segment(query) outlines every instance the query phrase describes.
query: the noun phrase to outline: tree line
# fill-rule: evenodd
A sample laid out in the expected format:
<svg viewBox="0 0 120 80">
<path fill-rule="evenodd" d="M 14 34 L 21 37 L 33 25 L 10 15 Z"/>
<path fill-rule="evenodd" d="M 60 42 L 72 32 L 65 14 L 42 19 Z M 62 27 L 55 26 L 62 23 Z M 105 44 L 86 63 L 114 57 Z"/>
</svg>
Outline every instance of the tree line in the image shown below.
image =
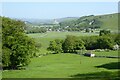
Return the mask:
<svg viewBox="0 0 120 80">
<path fill-rule="evenodd" d="M 84 49 L 88 50 L 103 49 L 108 49 L 112 50 L 114 49 L 113 46 L 117 44 L 120 45 L 120 35 L 114 34 L 110 34 L 108 30 L 102 30 L 101 29 L 100 34 L 99 36 L 89 36 L 79 37 L 68 35 L 65 40 L 57 39 L 56 39 L 52 41 L 51 40 L 48 48 L 48 50 L 53 51 L 55 52 L 53 53 L 74 53 L 78 50 L 86 50 Z"/>
<path fill-rule="evenodd" d="M 25 29 L 27 34 L 32 33 L 43 33 L 47 32 L 47 29 L 44 27 L 36 27 L 26 26 Z"/>
</svg>

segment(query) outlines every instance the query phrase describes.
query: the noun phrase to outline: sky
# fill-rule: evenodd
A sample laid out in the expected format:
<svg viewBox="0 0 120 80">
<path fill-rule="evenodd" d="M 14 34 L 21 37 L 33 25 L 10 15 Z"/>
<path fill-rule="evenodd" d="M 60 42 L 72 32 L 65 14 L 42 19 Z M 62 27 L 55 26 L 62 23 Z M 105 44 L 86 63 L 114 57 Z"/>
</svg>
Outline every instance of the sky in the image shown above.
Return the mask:
<svg viewBox="0 0 120 80">
<path fill-rule="evenodd" d="M 0 2 L 119 2 L 119 0 L 0 0 Z"/>
<path fill-rule="evenodd" d="M 0 13 L 0 15 L 13 18 L 27 18 L 44 19 L 51 19 L 67 17 L 79 17 L 89 15 L 101 15 L 106 14 L 117 13 L 118 11 L 118 3 L 116 2 L 6 2 L 2 3 L 2 13 Z"/>
</svg>

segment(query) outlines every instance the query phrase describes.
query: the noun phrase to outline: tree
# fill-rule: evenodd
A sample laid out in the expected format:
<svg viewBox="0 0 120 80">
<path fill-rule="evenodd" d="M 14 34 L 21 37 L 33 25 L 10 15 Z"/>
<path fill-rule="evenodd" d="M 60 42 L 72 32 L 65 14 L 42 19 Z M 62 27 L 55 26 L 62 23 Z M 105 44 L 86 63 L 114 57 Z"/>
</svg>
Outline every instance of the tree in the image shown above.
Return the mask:
<svg viewBox="0 0 120 80">
<path fill-rule="evenodd" d="M 115 41 L 120 47 L 120 34 L 118 34 L 115 39 Z"/>
<path fill-rule="evenodd" d="M 96 44 L 98 49 L 113 49 L 114 43 L 115 45 L 114 41 L 115 40 L 113 40 L 109 37 L 105 36 L 101 36 L 101 37 L 97 39 L 97 43 Z"/>
<path fill-rule="evenodd" d="M 68 52 L 72 53 L 76 51 L 76 50 L 80 50 L 85 49 L 84 44 L 84 43 L 80 38 L 73 36 L 68 35 L 65 40 L 63 44 L 63 50 L 65 53 Z"/>
<path fill-rule="evenodd" d="M 8 18 L 3 17 L 2 20 L 2 42 L 3 56 L 2 54 L 3 60 L 2 58 L 3 67 L 8 67 L 10 69 L 16 69 L 20 66 L 24 66 L 29 64 L 30 60 L 30 57 L 34 57 L 32 56 L 36 53 L 35 52 L 36 49 L 34 40 L 30 38 L 26 35 L 25 34 L 24 28 L 25 26 L 24 22 L 19 21 Z"/>
<path fill-rule="evenodd" d="M 2 62 L 4 66 L 2 67 L 6 66 L 9 66 L 10 64 L 10 58 L 11 50 L 8 48 L 4 47 L 2 50 Z"/>
<path fill-rule="evenodd" d="M 92 50 L 97 48 L 96 45 L 96 41 L 97 43 L 98 36 L 87 36 L 89 37 L 84 37 L 82 38 L 85 44 L 85 48 L 88 50 Z"/>
<path fill-rule="evenodd" d="M 92 29 L 89 28 L 85 29 L 85 32 L 89 33 L 91 30 Z"/>
<path fill-rule="evenodd" d="M 48 49 L 49 50 L 56 52 L 54 53 L 58 53 L 62 52 L 62 43 L 63 41 L 59 39 L 55 39 L 57 40 L 51 41 L 50 42 Z"/>
<path fill-rule="evenodd" d="M 110 33 L 110 30 L 100 30 L 99 36 L 108 35 L 110 35 L 111 31 Z"/>
<path fill-rule="evenodd" d="M 75 44 L 75 39 L 74 41 L 75 37 L 76 36 L 72 36 L 68 35 L 65 40 L 62 46 L 63 46 L 63 50 L 66 54 L 66 52 L 70 52 L 70 53 L 74 52 Z"/>
<path fill-rule="evenodd" d="M 77 50 L 81 50 L 85 49 L 85 45 L 84 47 L 85 43 L 80 39 L 76 39 L 78 40 L 75 40 L 75 48 L 73 49 Z"/>
</svg>

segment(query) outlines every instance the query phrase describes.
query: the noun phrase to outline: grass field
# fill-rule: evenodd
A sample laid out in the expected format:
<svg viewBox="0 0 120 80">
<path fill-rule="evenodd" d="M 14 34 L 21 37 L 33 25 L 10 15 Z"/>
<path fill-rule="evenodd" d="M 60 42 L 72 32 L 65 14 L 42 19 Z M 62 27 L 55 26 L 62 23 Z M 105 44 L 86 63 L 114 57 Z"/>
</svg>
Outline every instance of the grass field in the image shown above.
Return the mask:
<svg viewBox="0 0 120 80">
<path fill-rule="evenodd" d="M 90 74 L 96 73 L 103 72 L 103 71 L 109 73 L 116 72 L 118 69 L 116 65 L 117 65 L 117 63 L 118 59 L 104 58 L 100 59 L 102 58 L 92 58 L 78 55 L 74 54 L 69 54 L 69 53 L 67 54 L 53 54 L 46 56 L 35 58 L 32 59 L 30 65 L 26 67 L 28 69 L 24 70 L 12 70 L 6 71 L 8 70 L 3 71 L 3 78 L 59 78 L 78 77 L 82 78 L 84 76 L 75 76 L 79 74 L 81 74 L 79 75 L 86 74 L 87 76 L 88 72 Z M 110 65 L 115 66 L 112 68 L 110 68 Z M 101 75 L 102 78 L 104 76 L 102 75 Z M 96 76 L 92 75 L 95 77 L 98 77 Z M 106 77 L 111 77 L 109 76 L 108 76 Z M 100 75 L 98 76 L 100 77 Z M 115 65 L 112 65 L 113 64 Z M 105 65 L 107 66 L 104 66 Z"/>
<path fill-rule="evenodd" d="M 86 36 L 99 35 L 99 34 L 94 33 L 90 33 L 76 32 L 48 32 L 46 33 L 39 33 L 31 34 L 27 34 L 31 37 L 36 38 L 45 38 L 43 37 L 48 38 L 65 38 L 67 34 L 68 35 L 79 36 Z"/>
<path fill-rule="evenodd" d="M 100 79 L 104 77 L 114 78 L 117 76 L 117 72 L 119 68 L 118 67 L 118 59 L 116 58 L 94 58 L 86 57 L 81 55 L 66 53 L 67 54 L 62 53 L 60 54 L 50 54 L 46 56 L 39 57 L 33 58 L 32 57 L 31 62 L 27 67 L 26 65 L 26 70 L 4 70 L 2 75 L 4 79 L 5 78 L 79 78 L 77 77 L 82 78 L 85 80 L 87 79 L 85 78 L 95 78 L 98 80 L 98 78 L 98 77 L 102 77 Z M 39 53 L 38 51 L 38 54 L 43 54 L 47 52 L 46 48 L 48 47 L 49 43 L 49 41 L 59 38 L 60 39 L 65 39 L 66 35 L 84 36 L 97 35 L 99 34 L 88 33 L 74 32 L 47 32 L 49 33 L 41 34 L 31 34 L 27 35 L 35 39 L 36 42 L 40 42 L 42 45 L 42 46 Z M 100 55 L 109 55 L 114 56 L 118 55 L 118 52 L 116 51 L 112 51 L 108 52 L 94 52 L 95 54 L 99 56 Z"/>
<path fill-rule="evenodd" d="M 101 22 L 102 20 L 103 25 L 102 23 L 101 29 L 109 29 L 113 31 L 118 31 L 118 14 L 111 14 L 107 15 L 103 15 L 100 17 L 101 16 L 97 16 L 100 18 L 98 18 Z"/>
<path fill-rule="evenodd" d="M 118 56 L 118 51 L 110 51 L 108 52 L 105 51 L 101 52 L 95 52 L 93 53 L 97 56 Z"/>
<path fill-rule="evenodd" d="M 30 36 L 32 38 L 34 38 L 36 42 L 41 43 L 42 47 L 41 46 L 40 50 L 38 54 L 44 54 L 48 52 L 47 50 L 46 50 L 49 45 L 49 42 L 56 39 L 65 39 L 66 35 L 80 36 L 86 36 L 99 35 L 98 33 L 90 33 L 76 32 L 49 32 L 45 33 L 41 33 L 29 34 L 27 35 Z"/>
</svg>

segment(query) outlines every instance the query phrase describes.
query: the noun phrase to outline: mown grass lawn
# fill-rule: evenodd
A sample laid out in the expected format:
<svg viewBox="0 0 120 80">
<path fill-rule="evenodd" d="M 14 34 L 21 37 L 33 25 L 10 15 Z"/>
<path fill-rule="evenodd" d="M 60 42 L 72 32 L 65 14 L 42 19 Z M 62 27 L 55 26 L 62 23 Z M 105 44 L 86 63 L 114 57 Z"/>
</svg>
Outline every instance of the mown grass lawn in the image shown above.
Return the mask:
<svg viewBox="0 0 120 80">
<path fill-rule="evenodd" d="M 118 62 L 118 59 L 106 58 L 94 58 L 86 57 L 81 55 L 66 53 L 67 54 L 63 53 L 59 54 L 50 54 L 46 56 L 39 57 L 33 58 L 32 57 L 31 62 L 27 67 L 26 65 L 26 70 L 4 70 L 2 76 L 4 78 L 75 78 L 79 77 L 84 78 L 88 77 L 88 78 L 92 76 L 93 77 L 98 77 L 102 76 L 111 77 L 115 77 L 117 74 L 118 68 L 116 66 Z M 90 33 L 72 32 L 47 32 L 49 33 L 41 34 L 29 34 L 27 35 L 35 39 L 35 41 L 42 44 L 42 46 L 37 54 L 43 54 L 49 52 L 46 50 L 49 44 L 49 41 L 56 39 L 65 39 L 66 35 L 84 36 L 97 35 L 99 35 L 94 33 L 88 34 Z M 116 56 L 118 54 L 117 51 L 112 51 L 108 52 L 94 52 L 95 54 L 99 56 L 101 55 Z M 115 73 L 115 75 L 111 75 L 114 71 Z M 84 80 L 86 80 L 85 78 Z M 110 67 L 111 66 L 113 67 Z"/>
<path fill-rule="evenodd" d="M 60 53 L 62 54 L 53 54 L 45 56 L 34 58 L 31 59 L 31 63 L 26 67 L 26 70 L 7 70 L 3 71 L 3 75 L 2 73 L 3 78 L 69 78 L 76 77 L 76 75 L 80 74 L 84 74 L 88 75 L 86 74 L 98 73 L 104 71 L 109 73 L 110 72 L 115 72 L 119 69 L 115 67 L 109 69 L 109 66 L 113 63 L 117 63 L 118 61 L 118 59 L 106 58 L 93 58 L 82 56 L 76 54 L 72 54 L 66 53 L 67 54 Z M 110 65 L 105 67 L 103 66 L 100 65 L 106 65 L 104 64 L 108 64 Z M 100 66 L 102 67 L 97 67 Z M 101 76 L 103 76 L 102 74 Z"/>
<path fill-rule="evenodd" d="M 119 56 L 118 52 L 120 51 L 102 51 L 100 52 L 92 52 L 97 56 Z"/>
</svg>

